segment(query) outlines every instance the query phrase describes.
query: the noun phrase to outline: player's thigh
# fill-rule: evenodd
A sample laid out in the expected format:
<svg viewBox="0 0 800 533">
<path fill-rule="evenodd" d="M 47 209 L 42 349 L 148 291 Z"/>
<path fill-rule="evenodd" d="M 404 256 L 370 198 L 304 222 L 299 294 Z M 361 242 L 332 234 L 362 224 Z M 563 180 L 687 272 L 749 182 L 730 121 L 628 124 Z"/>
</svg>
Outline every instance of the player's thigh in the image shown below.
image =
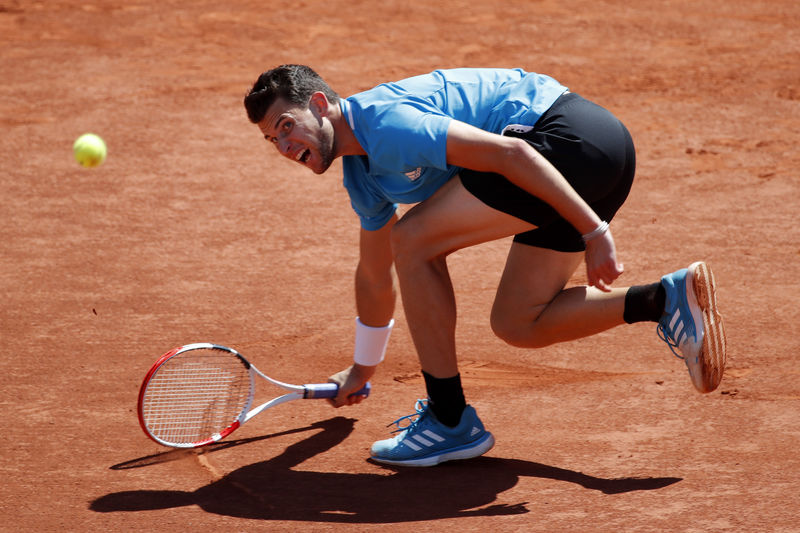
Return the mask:
<svg viewBox="0 0 800 533">
<path fill-rule="evenodd" d="M 451 253 L 457 250 L 481 243 L 503 238 L 536 228 L 532 224 L 487 206 L 465 189 L 458 177 L 454 177 L 428 199 L 409 210 L 392 229 L 392 241 L 393 251 L 396 257 L 409 254 L 415 258 L 430 259 Z"/>
<path fill-rule="evenodd" d="M 518 321 L 529 322 L 536 319 L 546 307 L 564 288 L 583 260 L 584 252 L 563 252 L 514 242 L 511 247 L 497 292 L 492 312 L 492 324 L 499 328 L 515 326 L 514 322 Z"/>
</svg>

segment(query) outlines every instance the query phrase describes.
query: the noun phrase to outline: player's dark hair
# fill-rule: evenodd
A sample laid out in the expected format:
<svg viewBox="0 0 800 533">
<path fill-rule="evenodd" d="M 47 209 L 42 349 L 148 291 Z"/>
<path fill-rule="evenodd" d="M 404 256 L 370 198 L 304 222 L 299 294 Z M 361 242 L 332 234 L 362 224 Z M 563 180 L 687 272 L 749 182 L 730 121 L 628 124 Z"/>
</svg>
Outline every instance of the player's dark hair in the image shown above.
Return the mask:
<svg viewBox="0 0 800 533">
<path fill-rule="evenodd" d="M 336 103 L 340 100 L 338 95 L 312 68 L 302 65 L 287 64 L 272 69 L 261 74 L 258 79 L 244 99 L 244 103 L 249 119 L 252 123 L 257 123 L 264 119 L 267 111 L 277 98 L 281 98 L 294 105 L 303 106 L 307 105 L 312 94 L 318 91 L 323 92 L 331 103 Z"/>
</svg>

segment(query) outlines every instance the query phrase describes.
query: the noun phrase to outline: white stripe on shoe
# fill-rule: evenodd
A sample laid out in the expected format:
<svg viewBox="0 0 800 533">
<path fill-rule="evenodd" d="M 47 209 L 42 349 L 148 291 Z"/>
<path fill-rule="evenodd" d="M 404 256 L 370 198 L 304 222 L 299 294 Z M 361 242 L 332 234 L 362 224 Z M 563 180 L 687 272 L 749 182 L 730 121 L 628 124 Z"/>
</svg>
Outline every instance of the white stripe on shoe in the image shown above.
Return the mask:
<svg viewBox="0 0 800 533">
<path fill-rule="evenodd" d="M 669 325 L 670 328 L 673 332 L 673 340 L 679 348 L 688 336 L 684 329 L 684 322 L 681 317 L 680 309 L 676 309 L 673 317 Z"/>
<path fill-rule="evenodd" d="M 417 445 L 409 439 L 405 439 L 403 442 L 404 444 L 416 452 L 422 450 L 422 447 L 421 447 Z"/>
<path fill-rule="evenodd" d="M 412 446 L 410 442 L 412 439 L 418 443 L 424 445 L 422 446 L 431 447 L 435 445 L 435 443 L 440 443 L 445 441 L 445 438 L 428 429 L 423 431 L 422 434 L 418 434 L 413 436 L 406 440 L 410 447 L 416 451 L 422 448 L 415 447 L 416 445 Z M 428 441 L 428 438 L 433 439 Z"/>
<path fill-rule="evenodd" d="M 437 442 L 443 442 L 445 439 L 439 435 L 430 430 L 426 430 L 422 432 L 424 434 Z"/>
<path fill-rule="evenodd" d="M 434 445 L 434 443 L 421 435 L 414 435 L 414 436 L 406 440 L 410 440 L 412 439 L 425 446 L 430 447 Z"/>
</svg>

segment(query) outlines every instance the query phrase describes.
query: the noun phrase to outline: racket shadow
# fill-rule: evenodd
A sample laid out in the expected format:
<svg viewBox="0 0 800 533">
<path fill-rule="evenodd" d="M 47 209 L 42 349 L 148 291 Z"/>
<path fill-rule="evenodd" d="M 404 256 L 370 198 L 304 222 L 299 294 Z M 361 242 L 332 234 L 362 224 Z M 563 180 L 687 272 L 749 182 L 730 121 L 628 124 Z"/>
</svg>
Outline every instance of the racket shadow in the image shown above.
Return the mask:
<svg viewBox="0 0 800 533">
<path fill-rule="evenodd" d="M 223 450 L 242 445 L 278 437 L 307 431 L 315 429 L 315 426 L 308 426 L 303 428 L 299 428 L 271 434 L 248 438 L 238 439 L 232 439 L 210 444 L 201 448 L 191 449 L 172 449 L 167 451 L 138 458 L 116 464 L 109 467 L 112 470 L 124 470 L 144 467 L 171 462 L 194 456 L 201 454 L 205 454 Z"/>
<path fill-rule="evenodd" d="M 89 508 L 97 512 L 130 512 L 195 505 L 210 513 L 250 519 L 339 523 L 394 523 L 474 516 L 514 515 L 528 513 L 525 501 L 509 505 L 495 503 L 499 494 L 514 487 L 522 477 L 543 478 L 576 484 L 588 489 L 608 494 L 661 489 L 682 480 L 675 477 L 605 479 L 570 470 L 522 460 L 482 457 L 466 461 L 448 463 L 432 468 L 385 469 L 382 473 L 355 473 L 302 471 L 292 469 L 304 461 L 341 443 L 353 430 L 355 420 L 337 417 L 308 426 L 322 430 L 290 446 L 279 456 L 235 470 L 221 479 L 192 492 L 147 490 L 127 491 L 108 494 L 92 501 Z"/>
</svg>

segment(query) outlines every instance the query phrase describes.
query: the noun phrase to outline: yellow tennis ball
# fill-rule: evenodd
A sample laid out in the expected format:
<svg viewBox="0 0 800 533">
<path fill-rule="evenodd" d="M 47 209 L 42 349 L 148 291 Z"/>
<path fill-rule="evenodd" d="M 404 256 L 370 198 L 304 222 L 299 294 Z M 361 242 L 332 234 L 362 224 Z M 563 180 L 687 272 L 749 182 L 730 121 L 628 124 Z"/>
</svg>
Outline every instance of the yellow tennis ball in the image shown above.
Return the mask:
<svg viewBox="0 0 800 533">
<path fill-rule="evenodd" d="M 107 154 L 107 148 L 105 142 L 97 134 L 87 133 L 79 137 L 75 142 L 73 146 L 74 157 L 83 167 L 95 167 L 103 163 Z"/>
</svg>

